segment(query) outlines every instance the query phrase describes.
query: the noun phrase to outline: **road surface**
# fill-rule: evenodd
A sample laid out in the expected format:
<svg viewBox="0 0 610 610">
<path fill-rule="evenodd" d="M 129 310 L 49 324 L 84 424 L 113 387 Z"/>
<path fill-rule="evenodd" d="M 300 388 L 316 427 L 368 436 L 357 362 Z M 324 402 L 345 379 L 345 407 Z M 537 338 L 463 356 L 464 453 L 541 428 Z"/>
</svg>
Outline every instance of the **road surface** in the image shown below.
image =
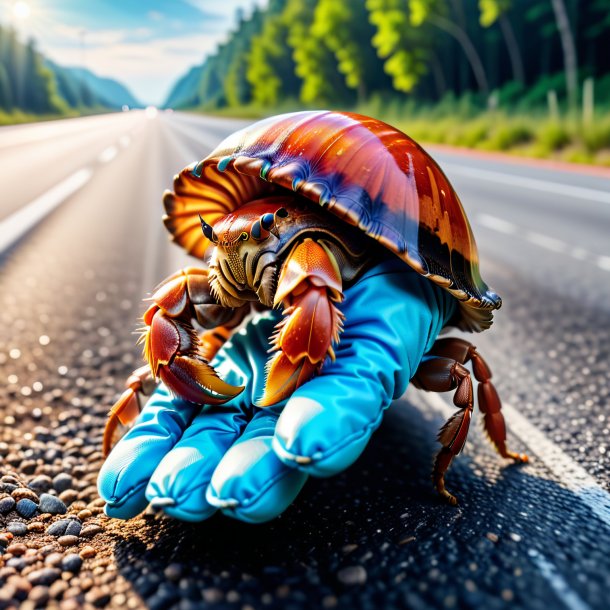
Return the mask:
<svg viewBox="0 0 610 610">
<path fill-rule="evenodd" d="M 219 140 L 245 122 L 165 113 L 152 117 L 134 112 L 0 129 L 0 295 L 0 423 L 0 476 L 0 498 L 14 492 L 11 475 L 24 485 L 39 475 L 72 474 L 72 497 L 83 524 L 100 524 L 100 534 L 74 542 L 74 552 L 92 544 L 97 557 L 86 558 L 78 578 L 63 574 L 51 585 L 18 588 L 19 574 L 29 581 L 57 541 L 14 511 L 0 516 L 0 539 L 9 522 L 23 521 L 31 527 L 23 539 L 29 551 L 9 548 L 7 566 L 0 569 L 0 607 L 49 605 L 69 609 L 84 603 L 93 607 L 218 608 L 506 608 L 590 610 L 606 608 L 610 581 L 610 411 L 610 179 L 429 149 L 452 181 L 471 220 L 480 251 L 483 278 L 505 299 L 492 330 L 475 339 L 492 368 L 505 406 L 512 448 L 530 453 L 531 465 L 509 467 L 491 449 L 478 425 L 473 425 L 466 450 L 450 469 L 447 485 L 461 496 L 457 509 L 440 504 L 429 483 L 436 431 L 451 411 L 450 398 L 410 391 L 392 407 L 363 456 L 346 473 L 327 480 L 309 480 L 302 495 L 282 517 L 264 526 L 246 525 L 218 516 L 203 524 L 185 524 L 150 514 L 123 523 L 102 518 L 94 484 L 101 461 L 99 449 L 105 416 L 129 372 L 141 363 L 132 331 L 143 308 L 140 299 L 163 277 L 186 263 L 184 255 L 167 241 L 162 225 L 160 195 L 183 165 L 204 157 Z"/>
</svg>

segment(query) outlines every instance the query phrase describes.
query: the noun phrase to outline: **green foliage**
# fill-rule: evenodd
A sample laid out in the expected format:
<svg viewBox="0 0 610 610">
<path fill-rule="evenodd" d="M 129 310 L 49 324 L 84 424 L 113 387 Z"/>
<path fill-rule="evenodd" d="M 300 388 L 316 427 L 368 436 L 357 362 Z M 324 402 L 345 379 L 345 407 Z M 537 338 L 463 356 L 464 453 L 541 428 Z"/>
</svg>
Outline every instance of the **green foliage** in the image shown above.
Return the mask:
<svg viewBox="0 0 610 610">
<path fill-rule="evenodd" d="M 377 77 L 380 71 L 381 66 L 371 43 L 375 31 L 368 20 L 368 14 L 364 0 L 353 0 L 349 2 L 338 2 L 334 0 L 318 0 L 314 13 L 314 19 L 312 27 L 312 34 L 323 42 L 334 54 L 337 61 L 339 72 L 345 76 L 345 83 L 349 88 L 357 90 L 360 100 L 364 100 L 371 89 L 377 84 L 382 84 Z"/>
</svg>

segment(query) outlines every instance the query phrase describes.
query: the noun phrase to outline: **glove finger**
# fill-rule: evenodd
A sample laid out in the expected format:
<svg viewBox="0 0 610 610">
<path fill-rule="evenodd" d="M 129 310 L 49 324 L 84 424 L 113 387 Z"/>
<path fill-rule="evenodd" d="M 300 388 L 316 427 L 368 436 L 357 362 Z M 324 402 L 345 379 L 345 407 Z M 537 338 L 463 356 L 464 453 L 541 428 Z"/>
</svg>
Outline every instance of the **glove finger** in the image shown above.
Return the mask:
<svg viewBox="0 0 610 610">
<path fill-rule="evenodd" d="M 227 450 L 237 438 L 247 422 L 247 415 L 237 406 L 224 406 L 206 410 L 197 415 L 180 440 L 163 458 L 154 472 L 146 489 L 146 498 L 150 501 L 152 506 L 163 510 L 167 515 L 186 521 L 200 521 L 210 517 L 217 509 L 206 501 L 205 493 L 215 468 Z"/>
<path fill-rule="evenodd" d="M 363 451 L 374 430 L 380 425 L 384 410 L 404 392 L 424 353 L 434 341 L 447 316 L 451 315 L 454 305 L 441 291 L 396 261 L 389 261 L 371 271 L 345 292 L 345 300 L 340 306 L 345 316 L 345 329 L 336 348 L 336 360 L 324 363 L 321 374 L 299 388 L 292 395 L 279 418 L 274 439 L 274 449 L 283 461 L 316 476 L 330 476 L 350 466 Z"/>
<path fill-rule="evenodd" d="M 165 387 L 160 386 L 145 406 L 133 426 L 114 448 L 104 463 L 98 476 L 98 492 L 106 502 L 105 511 L 108 516 L 124 519 L 128 519 L 142 512 L 146 508 L 145 488 L 153 472 L 161 460 L 179 439 L 190 420 L 197 406 L 177 399 L 173 399 Z"/>
<path fill-rule="evenodd" d="M 206 497 L 209 504 L 221 509 L 224 514 L 246 522 L 255 523 L 265 522 L 276 517 L 290 505 L 302 488 L 307 478 L 306 474 L 282 463 L 272 449 L 272 442 L 278 413 L 270 408 L 258 412 L 246 428 L 245 432 L 226 453 L 215 470 L 207 490 Z"/>
</svg>

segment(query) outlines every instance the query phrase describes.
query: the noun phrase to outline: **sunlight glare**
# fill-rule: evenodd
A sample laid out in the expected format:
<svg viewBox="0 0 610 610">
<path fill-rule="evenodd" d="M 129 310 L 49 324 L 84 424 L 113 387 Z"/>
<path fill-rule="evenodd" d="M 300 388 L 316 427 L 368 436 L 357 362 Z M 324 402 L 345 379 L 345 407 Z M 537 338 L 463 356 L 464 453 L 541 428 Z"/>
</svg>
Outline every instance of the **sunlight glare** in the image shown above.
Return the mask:
<svg viewBox="0 0 610 610">
<path fill-rule="evenodd" d="M 14 17 L 20 20 L 25 19 L 30 16 L 31 12 L 29 5 L 23 1 L 17 1 L 13 6 L 13 13 Z"/>
<path fill-rule="evenodd" d="M 145 110 L 145 114 L 146 118 L 151 119 L 152 119 L 156 118 L 158 111 L 156 107 L 152 106 L 148 106 Z"/>
</svg>

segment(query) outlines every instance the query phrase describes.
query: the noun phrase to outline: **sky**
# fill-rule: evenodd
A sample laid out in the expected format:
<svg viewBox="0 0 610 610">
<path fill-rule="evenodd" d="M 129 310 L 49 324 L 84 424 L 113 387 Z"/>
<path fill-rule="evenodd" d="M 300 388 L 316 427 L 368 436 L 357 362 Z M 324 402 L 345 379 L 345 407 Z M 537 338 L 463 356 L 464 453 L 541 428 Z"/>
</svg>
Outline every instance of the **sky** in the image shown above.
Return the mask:
<svg viewBox="0 0 610 610">
<path fill-rule="evenodd" d="M 254 6 L 267 4 L 265 0 L 0 0 L 0 23 L 16 26 L 22 39 L 34 38 L 40 51 L 55 62 L 65 66 L 84 66 L 101 76 L 114 78 L 125 84 L 143 104 L 162 105 L 173 83 L 192 66 L 201 63 L 206 55 L 213 53 L 218 43 L 224 40 L 236 23 L 236 13 L 240 9 L 249 14 Z"/>
</svg>

